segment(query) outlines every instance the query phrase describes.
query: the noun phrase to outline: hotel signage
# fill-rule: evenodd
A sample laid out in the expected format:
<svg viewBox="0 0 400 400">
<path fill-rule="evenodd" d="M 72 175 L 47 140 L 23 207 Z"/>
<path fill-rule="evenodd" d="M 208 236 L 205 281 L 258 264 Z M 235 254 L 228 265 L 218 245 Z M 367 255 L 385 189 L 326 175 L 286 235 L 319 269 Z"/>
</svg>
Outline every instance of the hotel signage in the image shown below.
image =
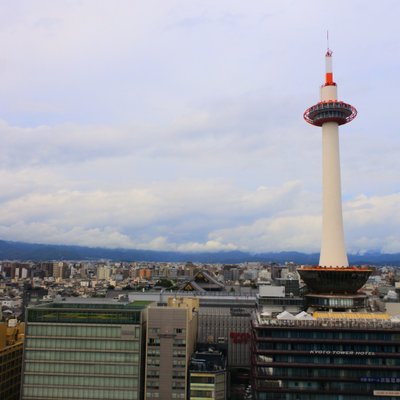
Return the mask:
<svg viewBox="0 0 400 400">
<path fill-rule="evenodd" d="M 374 383 L 400 383 L 400 377 L 396 378 L 392 377 L 361 377 L 360 380 L 361 382 Z"/>
<path fill-rule="evenodd" d="M 332 350 L 334 351 L 328 350 L 312 350 L 311 349 L 310 354 L 317 355 L 333 355 L 358 356 L 374 356 L 375 352 L 352 351 L 340 351 Z"/>
</svg>

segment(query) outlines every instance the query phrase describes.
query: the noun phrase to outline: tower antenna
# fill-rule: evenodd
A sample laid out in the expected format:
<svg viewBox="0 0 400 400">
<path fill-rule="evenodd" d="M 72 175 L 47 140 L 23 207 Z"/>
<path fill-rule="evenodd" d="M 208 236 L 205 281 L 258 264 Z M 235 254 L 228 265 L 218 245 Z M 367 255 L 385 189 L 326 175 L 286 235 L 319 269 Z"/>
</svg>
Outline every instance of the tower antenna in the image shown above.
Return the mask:
<svg viewBox="0 0 400 400">
<path fill-rule="evenodd" d="M 329 52 L 329 30 L 327 30 L 327 49 Z"/>
<path fill-rule="evenodd" d="M 327 50 L 326 55 L 332 56 L 330 55 L 332 55 L 332 51 L 330 50 L 329 41 L 329 30 L 327 30 Z"/>
</svg>

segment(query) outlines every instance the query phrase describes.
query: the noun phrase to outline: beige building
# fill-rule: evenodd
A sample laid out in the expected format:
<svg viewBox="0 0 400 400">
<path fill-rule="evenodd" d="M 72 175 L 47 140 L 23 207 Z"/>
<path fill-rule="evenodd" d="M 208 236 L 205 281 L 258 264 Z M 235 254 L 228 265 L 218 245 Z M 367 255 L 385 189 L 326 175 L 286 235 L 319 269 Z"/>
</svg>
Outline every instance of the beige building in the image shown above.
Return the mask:
<svg viewBox="0 0 400 400">
<path fill-rule="evenodd" d="M 66 277 L 66 272 L 67 266 L 65 263 L 61 262 L 55 262 L 53 265 L 53 277 L 56 279 L 62 279 Z"/>
<path fill-rule="evenodd" d="M 187 399 L 188 377 L 188 366 L 191 354 L 195 351 L 197 328 L 197 311 L 199 307 L 199 300 L 194 298 L 182 297 L 178 298 L 169 298 L 167 306 L 152 306 L 148 308 L 147 331 L 146 360 L 145 387 L 145 399 L 159 398 L 163 400 L 176 399 Z"/>
<path fill-rule="evenodd" d="M 0 322 L 0 400 L 19 400 L 21 380 L 22 360 L 25 325 L 14 320 L 9 320 L 9 323 Z"/>
</svg>

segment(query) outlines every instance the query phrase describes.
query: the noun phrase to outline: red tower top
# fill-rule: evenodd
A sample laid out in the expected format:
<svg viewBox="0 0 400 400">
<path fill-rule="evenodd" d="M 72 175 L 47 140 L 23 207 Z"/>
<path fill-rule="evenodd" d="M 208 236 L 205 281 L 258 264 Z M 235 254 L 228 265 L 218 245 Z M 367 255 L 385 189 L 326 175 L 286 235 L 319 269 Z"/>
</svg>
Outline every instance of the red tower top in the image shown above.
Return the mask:
<svg viewBox="0 0 400 400">
<path fill-rule="evenodd" d="M 339 125 L 345 124 L 353 120 L 357 114 L 357 110 L 352 106 L 339 100 L 328 100 L 324 101 L 321 101 L 315 105 L 309 108 L 305 111 L 303 116 L 306 121 L 311 124 L 319 127 L 328 122 L 335 122 Z M 326 70 L 325 77 L 325 82 L 322 86 L 322 88 L 329 86 L 336 86 L 336 84 L 333 80 L 332 61 L 332 51 L 328 48 L 325 57 Z"/>
<path fill-rule="evenodd" d="M 332 61 L 332 51 L 328 48 L 326 53 L 325 55 L 326 73 L 325 82 L 324 86 L 329 86 L 336 85 L 333 80 Z"/>
</svg>

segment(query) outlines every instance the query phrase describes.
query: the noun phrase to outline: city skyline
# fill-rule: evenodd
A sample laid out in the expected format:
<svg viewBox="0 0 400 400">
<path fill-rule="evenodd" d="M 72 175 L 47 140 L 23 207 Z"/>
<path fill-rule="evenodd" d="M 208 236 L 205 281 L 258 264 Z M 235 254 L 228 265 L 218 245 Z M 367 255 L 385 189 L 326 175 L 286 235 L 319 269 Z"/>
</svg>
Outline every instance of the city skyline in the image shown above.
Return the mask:
<svg viewBox="0 0 400 400">
<path fill-rule="evenodd" d="M 242 2 L 122 1 L 115 3 L 96 1 L 21 1 L 0 5 L 1 84 L 0 125 L 2 148 L 0 155 L 1 198 L 0 203 L 0 239 L 40 243 L 187 251 L 243 250 L 256 252 L 289 251 L 317 252 L 321 244 L 321 136 L 318 129 L 312 130 L 302 121 L 303 110 L 317 99 L 323 78 L 327 28 L 334 53 L 335 80 L 339 83 L 339 99 L 354 104 L 360 114 L 355 122 L 341 130 L 340 140 L 345 241 L 349 253 L 379 250 L 388 253 L 400 252 L 398 229 L 400 218 L 399 138 L 396 131 L 396 88 L 400 85 L 396 18 L 400 5 L 393 0 L 368 5 L 355 1 L 333 10 L 316 1 L 297 2 L 257 1 L 250 7 Z"/>
</svg>

